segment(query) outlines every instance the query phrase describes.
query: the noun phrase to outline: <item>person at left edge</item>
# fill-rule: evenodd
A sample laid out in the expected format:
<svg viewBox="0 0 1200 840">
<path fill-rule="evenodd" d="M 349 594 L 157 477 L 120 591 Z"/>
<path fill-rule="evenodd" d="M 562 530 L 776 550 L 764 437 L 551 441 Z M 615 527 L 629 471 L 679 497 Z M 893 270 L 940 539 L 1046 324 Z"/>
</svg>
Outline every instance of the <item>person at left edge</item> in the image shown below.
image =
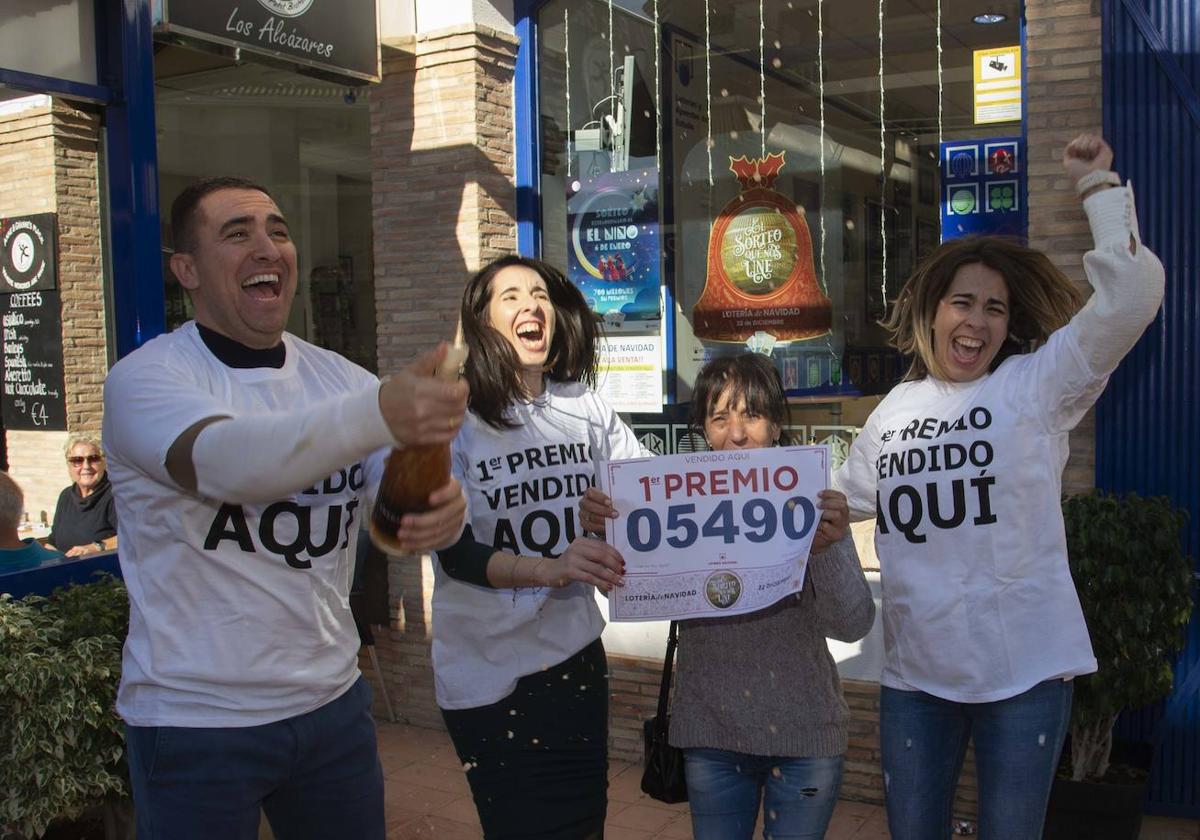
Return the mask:
<svg viewBox="0 0 1200 840">
<path fill-rule="evenodd" d="M 24 494 L 15 481 L 5 472 L 0 472 L 0 575 L 31 569 L 60 562 L 64 559 L 63 555 L 55 550 L 43 547 L 35 538 L 20 538 L 19 529 L 22 515 L 24 511 Z M 0 592 L 4 591 L 4 584 L 0 581 Z"/>
<path fill-rule="evenodd" d="M 383 840 L 385 833 L 382 778 L 370 708 L 370 689 L 357 668 L 358 635 L 347 601 L 359 522 L 373 497 L 388 446 L 449 443 L 464 416 L 468 387 L 432 378 L 444 347 L 428 353 L 383 382 L 342 358 L 283 331 L 297 284 L 297 251 L 284 216 L 266 189 L 242 179 L 219 178 L 188 186 L 172 206 L 173 272 L 192 299 L 196 320 L 150 341 L 115 365 L 106 381 L 103 431 L 121 528 L 120 562 L 132 605 L 116 709 L 126 722 L 128 757 L 140 840 L 255 840 L 262 809 L 278 840 Z M 431 511 L 403 519 L 396 538 L 411 551 L 450 545 L 461 533 L 466 502 L 456 481 L 430 494 Z"/>
</svg>

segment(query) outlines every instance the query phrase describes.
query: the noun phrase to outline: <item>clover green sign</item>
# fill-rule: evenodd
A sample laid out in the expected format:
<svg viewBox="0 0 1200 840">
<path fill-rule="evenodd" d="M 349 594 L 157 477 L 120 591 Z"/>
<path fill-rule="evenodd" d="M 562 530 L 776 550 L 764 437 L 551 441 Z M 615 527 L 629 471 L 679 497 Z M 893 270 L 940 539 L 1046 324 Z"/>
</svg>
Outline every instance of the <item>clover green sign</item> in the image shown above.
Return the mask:
<svg viewBox="0 0 1200 840">
<path fill-rule="evenodd" d="M 1009 212 L 1016 210 L 1016 194 L 1015 187 L 1012 183 L 989 184 L 988 201 L 989 211 Z"/>
</svg>

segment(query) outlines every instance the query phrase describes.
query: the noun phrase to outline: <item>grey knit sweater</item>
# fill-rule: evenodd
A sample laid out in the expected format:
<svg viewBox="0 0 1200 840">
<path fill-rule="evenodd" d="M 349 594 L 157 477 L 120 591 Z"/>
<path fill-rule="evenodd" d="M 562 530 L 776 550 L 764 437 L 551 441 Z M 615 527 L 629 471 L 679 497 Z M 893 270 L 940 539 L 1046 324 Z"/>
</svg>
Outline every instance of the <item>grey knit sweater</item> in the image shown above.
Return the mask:
<svg viewBox="0 0 1200 840">
<path fill-rule="evenodd" d="M 872 627 L 875 605 L 849 533 L 840 542 L 809 559 L 804 590 L 764 610 L 745 615 L 680 622 L 675 685 L 671 707 L 670 743 L 678 747 L 704 747 L 766 756 L 815 757 L 840 755 L 846 751 L 849 711 L 843 697 L 837 669 L 825 641 L 827 637 L 850 643 L 864 637 Z"/>
</svg>

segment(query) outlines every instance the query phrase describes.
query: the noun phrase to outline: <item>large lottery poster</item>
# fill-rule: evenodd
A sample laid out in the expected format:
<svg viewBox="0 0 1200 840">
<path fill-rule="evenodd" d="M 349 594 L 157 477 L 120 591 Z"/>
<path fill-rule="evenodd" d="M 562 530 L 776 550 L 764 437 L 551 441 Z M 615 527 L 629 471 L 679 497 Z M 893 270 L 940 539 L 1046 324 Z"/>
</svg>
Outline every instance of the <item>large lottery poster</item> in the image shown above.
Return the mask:
<svg viewBox="0 0 1200 840">
<path fill-rule="evenodd" d="M 625 584 L 609 594 L 610 621 L 641 621 L 741 614 L 765 608 L 802 588 L 808 557 L 819 519 L 818 493 L 829 485 L 829 451 L 823 445 L 701 452 L 610 462 L 601 467 L 600 478 L 619 515 L 607 528 L 607 539 L 626 559 Z"/>
</svg>

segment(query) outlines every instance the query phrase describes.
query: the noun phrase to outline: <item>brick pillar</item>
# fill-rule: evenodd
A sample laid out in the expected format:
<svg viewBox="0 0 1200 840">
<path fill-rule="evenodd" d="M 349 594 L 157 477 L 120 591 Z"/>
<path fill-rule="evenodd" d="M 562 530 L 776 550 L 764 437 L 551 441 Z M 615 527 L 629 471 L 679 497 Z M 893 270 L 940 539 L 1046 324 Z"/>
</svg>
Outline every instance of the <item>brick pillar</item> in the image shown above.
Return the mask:
<svg viewBox="0 0 1200 840">
<path fill-rule="evenodd" d="M 1068 2 L 1057 0 L 1026 0 L 1026 65 L 1029 244 L 1043 252 L 1084 290 L 1090 292 L 1082 267 L 1082 256 L 1092 245 L 1089 228 L 1073 185 L 1062 170 L 1061 157 L 1065 145 L 1081 132 L 1102 132 L 1101 41 L 1101 16 L 1099 0 Z M 1095 438 L 1094 412 L 1090 412 L 1070 437 L 1070 458 L 1064 474 L 1063 489 L 1066 493 L 1084 492 L 1094 486 Z"/>
<path fill-rule="evenodd" d="M 100 432 L 103 408 L 103 384 L 108 369 L 100 219 L 101 213 L 98 183 L 98 150 L 101 122 L 97 112 L 81 109 L 63 100 L 54 102 L 55 170 L 58 222 L 59 285 L 62 292 L 64 359 L 68 427 L 72 431 Z"/>
<path fill-rule="evenodd" d="M 374 234 L 380 372 L 392 371 L 440 339 L 452 337 L 464 280 L 485 262 L 515 250 L 512 82 L 516 41 L 484 26 L 451 29 L 383 44 L 384 80 L 371 94 Z"/>
<path fill-rule="evenodd" d="M 72 431 L 99 431 L 102 417 L 102 386 L 108 367 L 106 344 L 98 171 L 99 113 L 55 98 L 51 104 L 39 105 L 0 117 L 0 217 L 46 212 L 58 213 L 58 282 L 62 297 L 64 376 L 68 428 Z M 63 432 L 7 431 L 10 472 L 24 490 L 28 514 L 35 522 L 43 510 L 51 518 L 59 492 L 70 482 L 62 452 L 67 434 Z"/>
<path fill-rule="evenodd" d="M 462 26 L 383 43 L 383 81 L 371 91 L 375 281 L 379 369 L 382 374 L 398 369 L 418 354 L 453 335 L 463 287 L 470 273 L 495 257 L 515 252 L 515 215 L 512 87 L 517 41 L 485 26 Z M 377 652 L 396 709 L 418 726 L 443 727 L 434 699 L 430 658 L 432 573 L 429 557 L 393 559 L 389 573 L 394 618 L 389 632 L 377 635 Z M 362 670 L 375 679 L 365 657 Z M 384 713 L 381 700 L 374 711 Z"/>
</svg>

